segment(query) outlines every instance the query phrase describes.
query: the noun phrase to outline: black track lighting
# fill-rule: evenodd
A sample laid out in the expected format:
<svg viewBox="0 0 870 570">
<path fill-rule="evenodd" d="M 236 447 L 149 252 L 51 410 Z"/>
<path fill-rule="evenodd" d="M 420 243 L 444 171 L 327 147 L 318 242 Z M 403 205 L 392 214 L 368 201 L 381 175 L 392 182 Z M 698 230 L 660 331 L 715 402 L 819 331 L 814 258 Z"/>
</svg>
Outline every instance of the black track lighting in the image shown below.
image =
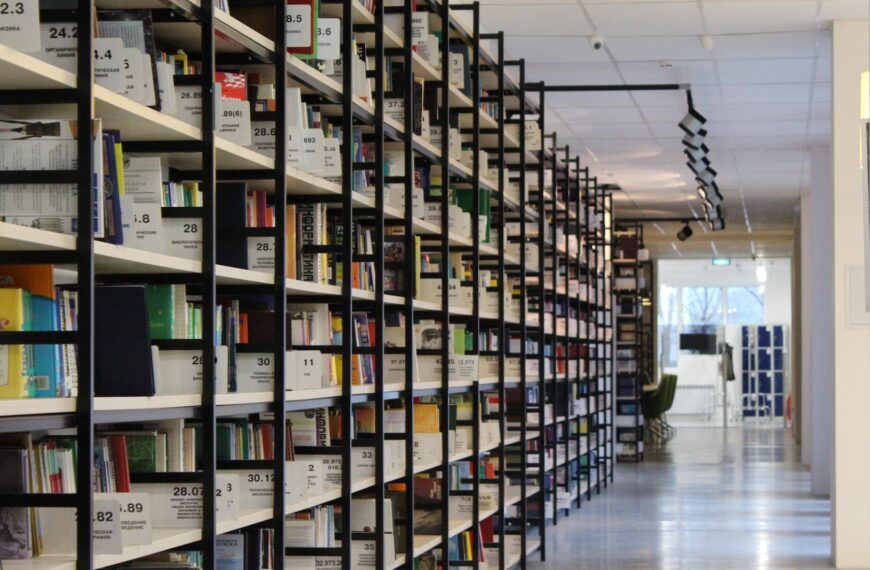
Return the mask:
<svg viewBox="0 0 870 570">
<path fill-rule="evenodd" d="M 699 149 L 688 148 L 684 149 L 684 152 L 690 161 L 699 162 L 703 160 L 707 160 L 706 156 L 709 152 L 709 148 L 704 144 L 702 143 Z"/>
<path fill-rule="evenodd" d="M 703 130 L 703 125 L 706 123 L 707 119 L 692 107 L 690 107 L 688 112 L 680 122 L 679 127 L 690 136 L 694 136 Z"/>
<path fill-rule="evenodd" d="M 691 161 L 691 160 L 686 163 L 687 165 L 697 177 L 710 167 L 710 161 L 705 158 L 700 161 Z"/>
<path fill-rule="evenodd" d="M 677 233 L 677 237 L 679 241 L 683 242 L 689 239 L 693 235 L 693 231 L 688 222 L 684 222 L 684 227 Z"/>
<path fill-rule="evenodd" d="M 717 172 L 713 169 L 708 167 L 698 174 L 696 171 L 696 180 L 706 187 L 710 186 L 714 183 Z M 692 171 L 695 171 L 694 167 Z"/>
<path fill-rule="evenodd" d="M 700 149 L 704 145 L 704 141 L 707 134 L 707 130 L 701 129 L 699 132 L 693 135 L 686 134 L 682 140 L 682 144 L 687 147 L 694 150 Z"/>
<path fill-rule="evenodd" d="M 697 190 L 700 197 L 707 208 L 711 208 L 719 206 L 723 201 L 724 199 L 720 192 L 717 184 L 714 182 L 707 186 L 703 185 L 699 185 Z"/>
</svg>

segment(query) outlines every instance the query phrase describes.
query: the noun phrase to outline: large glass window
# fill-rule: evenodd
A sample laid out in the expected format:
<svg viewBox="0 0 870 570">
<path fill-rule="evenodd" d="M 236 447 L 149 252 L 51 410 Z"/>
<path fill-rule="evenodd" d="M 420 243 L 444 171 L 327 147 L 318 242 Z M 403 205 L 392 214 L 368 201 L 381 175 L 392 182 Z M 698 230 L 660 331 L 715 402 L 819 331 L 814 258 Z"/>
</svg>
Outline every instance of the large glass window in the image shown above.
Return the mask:
<svg viewBox="0 0 870 570">
<path fill-rule="evenodd" d="M 758 324 L 764 322 L 764 287 L 729 287 L 727 290 L 727 324 Z"/>
<path fill-rule="evenodd" d="M 684 328 L 692 328 L 684 332 L 703 333 L 708 333 L 712 327 L 714 333 L 716 326 L 724 324 L 722 305 L 723 294 L 720 287 L 682 287 L 682 296 L 683 322 Z"/>
</svg>

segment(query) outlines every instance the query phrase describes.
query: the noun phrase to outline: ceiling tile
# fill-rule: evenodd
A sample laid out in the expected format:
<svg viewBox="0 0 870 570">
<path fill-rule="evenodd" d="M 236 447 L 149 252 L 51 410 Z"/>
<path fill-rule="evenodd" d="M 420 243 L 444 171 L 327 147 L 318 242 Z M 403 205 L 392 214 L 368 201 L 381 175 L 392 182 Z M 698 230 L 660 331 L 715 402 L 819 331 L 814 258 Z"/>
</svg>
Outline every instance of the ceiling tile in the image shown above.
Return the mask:
<svg viewBox="0 0 870 570">
<path fill-rule="evenodd" d="M 722 85 L 722 93 L 725 104 L 792 103 L 799 103 L 808 102 L 810 98 L 810 83 L 784 83 L 780 84 L 766 84 Z"/>
<path fill-rule="evenodd" d="M 617 61 L 650 61 L 673 60 L 707 60 L 711 55 L 704 49 L 698 36 L 675 36 L 633 37 L 627 36 L 608 38 L 606 44 L 610 52 Z"/>
<path fill-rule="evenodd" d="M 681 105 L 642 105 L 640 111 L 648 122 L 669 122 L 674 124 L 678 123 L 682 119 L 686 112 L 685 104 Z"/>
<path fill-rule="evenodd" d="M 703 34 L 703 28 L 697 2 L 692 1 L 684 2 L 647 2 L 627 4 L 619 3 L 587 4 L 587 9 L 592 21 L 599 33 L 605 37 L 609 35 L 620 36 L 665 36 Z"/>
<path fill-rule="evenodd" d="M 527 68 L 527 76 L 530 81 L 542 81 L 550 85 L 567 84 L 608 84 L 621 83 L 621 77 L 613 64 L 608 62 L 601 63 L 573 63 L 551 64 L 538 64 Z"/>
<path fill-rule="evenodd" d="M 650 137 L 650 131 L 644 123 L 617 124 L 604 124 L 572 123 L 571 128 L 574 133 L 590 142 L 593 147 L 596 139 L 621 139 L 633 137 Z"/>
<path fill-rule="evenodd" d="M 809 101 L 801 103 L 753 104 L 738 104 L 734 105 L 728 104 L 721 107 L 701 110 L 710 120 L 719 121 L 724 121 L 728 120 L 737 121 L 778 120 L 805 120 L 809 112 Z"/>
<path fill-rule="evenodd" d="M 620 107 L 633 105 L 633 101 L 627 92 L 621 91 L 616 92 L 588 92 L 556 93 L 547 93 L 545 96 L 545 101 L 547 105 L 557 108 L 570 107 L 574 108 L 593 107 Z"/>
<path fill-rule="evenodd" d="M 830 120 L 831 114 L 831 106 L 829 102 L 814 102 L 811 108 L 812 110 L 811 119 L 816 120 Z"/>
<path fill-rule="evenodd" d="M 746 34 L 726 35 L 714 36 L 714 45 L 713 52 L 717 59 L 753 59 L 776 58 L 814 57 L 816 33 L 812 31 L 807 32 Z"/>
<path fill-rule="evenodd" d="M 504 31 L 506 35 L 515 34 L 550 36 L 557 35 L 576 36 L 594 33 L 577 3 L 568 4 L 544 4 L 532 6 L 527 4 L 513 5 L 484 5 L 480 7 L 480 15 L 482 26 L 489 30 L 498 31 Z"/>
<path fill-rule="evenodd" d="M 525 58 L 527 62 L 527 70 L 533 70 L 538 64 L 549 64 L 567 62 L 610 62 L 606 52 L 592 49 L 586 37 L 576 37 L 560 36 L 550 37 L 525 35 L 521 34 L 506 34 L 505 41 L 505 51 L 513 56 Z"/>
<path fill-rule="evenodd" d="M 712 61 L 677 61 L 668 63 L 669 67 L 663 68 L 659 62 L 623 62 L 618 64 L 626 83 L 690 83 L 694 85 L 709 85 L 717 83 L 716 72 Z"/>
<path fill-rule="evenodd" d="M 817 0 L 756 0 L 746 1 L 724 0 L 704 0 L 703 7 L 708 34 L 739 34 L 812 31 L 816 29 L 815 21 Z"/>
<path fill-rule="evenodd" d="M 636 107 L 631 106 L 629 107 L 612 107 L 592 109 L 590 108 L 568 108 L 552 109 L 565 123 L 601 124 L 638 123 L 644 121 Z"/>
<path fill-rule="evenodd" d="M 724 84 L 751 84 L 774 83 L 799 83 L 812 81 L 814 58 L 801 58 L 799 59 L 769 59 L 747 60 L 729 60 L 717 61 L 720 81 Z"/>
</svg>

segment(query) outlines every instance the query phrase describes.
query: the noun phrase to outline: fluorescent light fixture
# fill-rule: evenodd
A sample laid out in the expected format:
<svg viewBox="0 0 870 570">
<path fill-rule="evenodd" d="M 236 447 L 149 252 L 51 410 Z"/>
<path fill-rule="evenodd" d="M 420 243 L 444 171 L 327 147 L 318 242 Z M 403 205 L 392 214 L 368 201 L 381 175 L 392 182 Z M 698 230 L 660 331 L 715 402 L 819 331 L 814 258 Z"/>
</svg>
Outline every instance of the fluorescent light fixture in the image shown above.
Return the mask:
<svg viewBox="0 0 870 570">
<path fill-rule="evenodd" d="M 690 136 L 694 136 L 703 130 L 703 125 L 706 123 L 707 119 L 693 108 L 690 108 L 688 112 L 680 122 L 679 127 Z"/>
<path fill-rule="evenodd" d="M 766 284 L 768 276 L 766 268 L 763 264 L 759 263 L 756 268 L 756 278 L 759 284 Z"/>
<path fill-rule="evenodd" d="M 689 239 L 693 235 L 693 231 L 689 224 L 685 223 L 684 227 L 678 232 L 677 237 L 679 241 L 683 242 Z"/>
<path fill-rule="evenodd" d="M 730 266 L 731 264 L 731 259 L 729 258 L 725 258 L 720 257 L 716 258 L 713 258 L 711 263 L 715 266 Z"/>
<path fill-rule="evenodd" d="M 694 150 L 700 149 L 703 146 L 707 131 L 702 128 L 699 132 L 693 135 L 688 134 L 683 137 L 682 143 L 687 147 Z"/>
</svg>

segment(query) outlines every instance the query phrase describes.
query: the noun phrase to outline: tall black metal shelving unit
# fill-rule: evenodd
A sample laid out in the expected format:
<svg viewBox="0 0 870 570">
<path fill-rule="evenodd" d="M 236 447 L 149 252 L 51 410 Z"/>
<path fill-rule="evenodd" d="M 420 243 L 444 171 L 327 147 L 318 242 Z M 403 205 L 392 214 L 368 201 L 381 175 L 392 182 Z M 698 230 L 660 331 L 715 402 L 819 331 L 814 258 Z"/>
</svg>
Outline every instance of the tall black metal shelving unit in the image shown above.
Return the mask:
<svg viewBox="0 0 870 570">
<path fill-rule="evenodd" d="M 547 521 L 571 510 L 557 501 L 566 496 L 577 506 L 612 479 L 613 367 L 609 244 L 612 201 L 567 147 L 557 148 L 555 133 L 546 134 L 544 90 L 527 82 L 524 60 L 506 60 L 503 33 L 482 34 L 479 3 L 456 5 L 430 0 L 416 3 L 416 12 L 430 12 L 441 36 L 441 70 L 431 68 L 413 48 L 413 0 L 392 7 L 376 1 L 371 11 L 354 0 L 322 1 L 321 14 L 342 19 L 341 58 L 347 62 L 358 56 L 354 38 L 365 37 L 365 54 L 373 59 L 371 103 L 354 96 L 354 66 L 345 65 L 340 84 L 287 52 L 285 0 L 230 1 L 231 15 L 219 13 L 215 0 L 161 0 L 156 38 L 162 48 L 182 48 L 201 64 L 202 123 L 198 129 L 183 129 L 179 120 L 94 87 L 94 63 L 79 55 L 73 79 L 14 49 L 0 56 L 0 68 L 15 70 L 28 89 L 0 81 L 0 105 L 20 104 L 40 89 L 32 105 L 74 104 L 79 126 L 103 118 L 104 127 L 122 131 L 124 152 L 168 157 L 172 181 L 198 181 L 203 205 L 184 213 L 201 220 L 203 260 L 194 268 L 185 260 L 95 241 L 92 225 L 82 223 L 70 238 L 0 222 L 0 263 L 52 263 L 76 270 L 78 329 L 74 332 L 0 332 L 2 344 L 76 344 L 78 397 L 17 409 L 17 402 L 0 400 L 0 433 L 75 429 L 77 494 L 0 494 L 3 507 L 77 508 L 76 553 L 39 563 L 48 568 L 104 568 L 168 550 L 198 551 L 204 568 L 215 568 L 218 536 L 254 528 L 272 528 L 272 568 L 283 569 L 296 557 L 339 559 L 342 567 L 354 567 L 355 541 L 374 545 L 374 568 L 414 568 L 414 559 L 435 551 L 452 566 L 480 568 L 483 555 L 489 552 L 488 568 L 525 568 L 533 554 L 546 558 Z M 93 543 L 93 458 L 96 427 L 167 419 L 195 421 L 202 431 L 200 470 L 136 475 L 134 483 L 202 485 L 202 521 L 199 530 L 113 554 L 95 554 Z M 202 393 L 182 398 L 135 398 L 113 403 L 94 393 L 94 283 L 187 284 L 202 299 L 201 339 L 155 341 L 161 350 L 193 350 L 202 352 Z M 288 86 L 301 86 L 305 102 L 321 108 L 324 119 L 342 128 L 341 181 L 333 183 L 220 138 L 216 121 L 215 71 L 248 69 L 268 69 L 275 86 L 274 111 L 252 113 L 256 120 L 273 120 L 275 157 L 288 154 Z M 275 381 L 269 393 L 220 393 L 215 358 L 216 307 L 222 294 L 267 296 L 277 316 L 296 303 L 328 305 L 342 326 L 341 344 L 312 347 L 293 337 L 283 318 L 274 318 L 272 344 L 243 347 L 239 351 L 271 354 Z M 341 415 L 340 436 L 327 447 L 296 450 L 297 456 L 316 453 L 341 458 L 341 489 L 292 504 L 284 493 L 273 493 L 270 509 L 246 509 L 243 497 L 239 518 L 224 521 L 217 513 L 220 475 L 247 469 L 271 470 L 275 489 L 285 488 L 288 412 L 328 407 Z M 266 188 L 275 212 L 274 226 L 247 235 L 274 238 L 274 269 L 271 275 L 217 264 L 219 181 L 241 181 Z M 404 526 L 403 556 L 388 560 L 384 532 L 341 532 L 327 545 L 289 548 L 285 542 L 285 516 L 320 505 L 339 506 L 345 526 L 353 519 L 354 497 L 376 499 L 375 530 L 392 523 Z M 288 217 L 284 205 L 325 204 L 342 241 L 297 247 L 297 253 L 329 256 L 334 280 L 330 285 L 287 279 Z M 274 422 L 272 460 L 218 460 L 217 425 L 231 416 Z M 287 390 L 295 371 L 284 366 L 287 347 L 340 355 L 342 384 L 311 393 Z M 351 269 L 354 262 L 372 263 L 377 276 L 385 275 L 387 233 L 401 227 L 405 286 L 400 294 L 386 291 L 380 278 L 372 292 L 354 288 Z M 440 398 L 440 462 L 415 465 L 413 429 L 417 397 Z M 90 190 L 95 170 L 92 139 L 79 135 L 76 171 L 4 172 L 2 184 L 69 182 Z M 471 354 L 498 362 L 498 375 L 462 384 L 451 373 L 450 325 L 461 325 L 473 339 Z M 423 473 L 443 478 L 439 535 L 414 534 L 415 476 Z M 440 219 L 437 224 L 414 217 L 415 166 L 424 163 L 441 172 Z M 429 109 L 441 130 L 440 146 L 413 133 L 416 80 L 440 86 L 439 109 Z M 404 381 L 387 385 L 384 366 L 375 366 L 373 385 L 352 385 L 352 358 L 370 354 L 379 364 L 392 354 L 405 357 Z M 413 282 L 422 261 L 413 255 L 419 239 L 423 250 L 439 259 L 440 303 L 421 302 Z M 472 400 L 471 444 L 465 452 L 451 449 L 449 400 L 460 395 Z M 385 116 L 387 57 L 402 61 L 404 124 Z M 471 190 L 471 237 L 451 231 L 451 187 Z M 470 96 L 451 85 L 451 41 L 470 46 Z M 459 285 L 472 291 L 470 309 L 457 306 L 451 295 L 450 255 L 458 253 L 471 269 Z M 414 322 L 431 318 L 441 324 L 442 345 L 435 350 L 416 347 Z M 82 31 L 92 29 L 99 0 L 81 0 L 69 15 Z M 373 405 L 375 434 L 354 434 L 354 405 Z M 405 321 L 404 347 L 384 346 L 385 323 L 396 313 Z M 355 448 L 372 448 L 375 459 L 374 477 L 358 477 L 353 468 Z M 399 401 L 404 407 L 405 433 L 385 433 L 386 408 Z M 471 560 L 450 560 L 449 540 L 471 531 Z M 382 507 L 396 483 L 404 483 L 405 514 L 397 518 Z M 357 346 L 354 314 L 365 313 L 374 325 L 371 346 Z M 441 373 L 416 376 L 410 364 L 419 354 L 441 358 Z M 355 251 L 352 237 L 358 223 L 372 229 L 374 253 Z M 387 467 L 387 442 L 402 440 L 405 469 L 397 473 Z M 469 489 L 452 489 L 451 463 L 470 461 Z M 452 520 L 448 515 L 453 498 L 472 496 L 470 519 Z M 374 149 L 373 161 L 358 161 L 352 141 L 355 128 Z M 451 155 L 451 128 L 459 131 L 464 149 L 473 154 L 469 165 Z M 405 210 L 385 205 L 387 185 L 402 184 Z M 402 174 L 385 173 L 386 151 L 399 147 L 402 153 Z M 90 219 L 94 211 L 90 191 L 78 192 L 78 219 Z M 480 521 L 497 516 L 494 537 L 480 549 Z M 373 186 L 370 196 L 354 188 L 354 172 L 369 171 Z M 487 208 L 497 242 L 483 243 L 480 215 Z M 497 423 L 498 444 L 482 443 L 482 422 Z M 78 54 L 93 53 L 93 35 L 81 32 L 76 39 Z M 499 489 L 495 507 L 481 508 L 482 487 Z M 387 29 L 387 14 L 402 13 L 403 34 Z M 496 464 L 495 477 L 483 477 L 480 467 L 487 457 Z M 481 306 L 486 293 L 498 294 L 497 311 Z M 129 9 L 154 9 L 152 0 L 130 0 Z M 499 408 L 485 415 L 480 406 L 485 397 Z M 257 22 L 246 20 L 252 13 L 268 15 Z M 540 132 L 539 142 L 527 132 L 532 126 Z"/>
</svg>

